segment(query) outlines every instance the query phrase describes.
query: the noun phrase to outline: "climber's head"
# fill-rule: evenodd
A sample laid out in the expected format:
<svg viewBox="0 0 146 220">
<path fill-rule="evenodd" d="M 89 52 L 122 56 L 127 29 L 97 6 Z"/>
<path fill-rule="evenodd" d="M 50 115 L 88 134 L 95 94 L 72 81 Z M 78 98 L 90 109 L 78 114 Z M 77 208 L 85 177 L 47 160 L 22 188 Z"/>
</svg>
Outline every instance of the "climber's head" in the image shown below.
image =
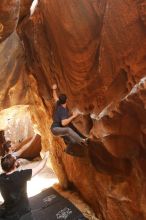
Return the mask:
<svg viewBox="0 0 146 220">
<path fill-rule="evenodd" d="M 68 97 L 64 94 L 60 94 L 59 97 L 58 103 L 61 104 L 61 105 L 66 104 L 67 98 Z"/>
<path fill-rule="evenodd" d="M 11 154 L 9 154 L 5 155 L 3 158 L 2 156 L 1 162 L 1 166 L 4 172 L 6 172 L 6 173 L 11 171 L 15 169 L 17 162 L 15 157 Z"/>
</svg>

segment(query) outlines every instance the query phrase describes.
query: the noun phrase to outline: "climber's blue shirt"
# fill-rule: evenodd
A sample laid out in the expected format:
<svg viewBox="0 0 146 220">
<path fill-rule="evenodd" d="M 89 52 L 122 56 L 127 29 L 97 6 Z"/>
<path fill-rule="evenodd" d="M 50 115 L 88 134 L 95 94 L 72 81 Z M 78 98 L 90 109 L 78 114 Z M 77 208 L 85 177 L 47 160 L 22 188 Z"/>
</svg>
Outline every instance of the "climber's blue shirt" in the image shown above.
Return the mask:
<svg viewBox="0 0 146 220">
<path fill-rule="evenodd" d="M 68 108 L 64 108 L 63 106 L 58 104 L 58 103 L 57 101 L 55 108 L 54 114 L 53 117 L 53 121 L 52 128 L 57 127 L 62 127 L 61 121 L 70 117 L 69 111 Z"/>
</svg>

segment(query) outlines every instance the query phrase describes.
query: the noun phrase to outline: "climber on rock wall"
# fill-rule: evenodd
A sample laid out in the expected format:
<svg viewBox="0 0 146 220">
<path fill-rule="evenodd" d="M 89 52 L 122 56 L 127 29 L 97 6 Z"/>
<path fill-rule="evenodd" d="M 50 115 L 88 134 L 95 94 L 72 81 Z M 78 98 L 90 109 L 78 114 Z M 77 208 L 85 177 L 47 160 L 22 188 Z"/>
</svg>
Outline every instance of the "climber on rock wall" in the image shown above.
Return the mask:
<svg viewBox="0 0 146 220">
<path fill-rule="evenodd" d="M 41 169 L 43 169 L 47 161 L 49 154 L 50 153 L 46 152 L 44 157 L 37 166 L 32 169 L 27 169 L 19 171 L 17 169 L 17 161 L 15 157 L 11 154 L 8 154 L 1 158 L 1 165 L 4 172 L 4 173 L 0 175 L 0 189 L 4 202 L 1 206 L 0 209 L 0 220 L 6 219 L 7 220 L 32 220 L 33 218 L 31 212 L 30 206 L 29 205 L 29 201 L 27 195 L 27 183 L 31 178 L 31 177 L 36 175 Z"/>
<path fill-rule="evenodd" d="M 71 144 L 73 144 L 77 143 L 81 145 L 87 145 L 88 138 L 84 138 L 84 136 L 79 133 L 71 123 L 79 114 L 78 112 L 72 112 L 74 113 L 70 114 L 67 106 L 67 96 L 64 94 L 60 94 L 58 97 L 56 90 L 57 90 L 57 86 L 55 83 L 52 87 L 53 93 L 53 97 L 55 101 L 55 109 L 53 117 L 53 123 L 51 127 L 51 132 L 52 130 L 53 135 L 57 136 L 61 136 L 65 137 L 69 140 L 69 144 L 68 148 L 72 149 L 71 148 Z"/>
</svg>

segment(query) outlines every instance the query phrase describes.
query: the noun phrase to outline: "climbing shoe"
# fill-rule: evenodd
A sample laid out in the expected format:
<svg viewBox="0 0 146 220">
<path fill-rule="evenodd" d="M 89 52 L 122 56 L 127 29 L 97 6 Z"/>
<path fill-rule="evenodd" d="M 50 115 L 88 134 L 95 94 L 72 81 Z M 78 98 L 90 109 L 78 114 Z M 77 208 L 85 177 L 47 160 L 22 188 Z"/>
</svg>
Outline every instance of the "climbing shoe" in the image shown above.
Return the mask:
<svg viewBox="0 0 146 220">
<path fill-rule="evenodd" d="M 73 151 L 73 150 L 67 148 L 63 151 L 66 153 L 72 156 L 77 157 L 82 157 L 82 155 L 78 153 Z"/>
</svg>

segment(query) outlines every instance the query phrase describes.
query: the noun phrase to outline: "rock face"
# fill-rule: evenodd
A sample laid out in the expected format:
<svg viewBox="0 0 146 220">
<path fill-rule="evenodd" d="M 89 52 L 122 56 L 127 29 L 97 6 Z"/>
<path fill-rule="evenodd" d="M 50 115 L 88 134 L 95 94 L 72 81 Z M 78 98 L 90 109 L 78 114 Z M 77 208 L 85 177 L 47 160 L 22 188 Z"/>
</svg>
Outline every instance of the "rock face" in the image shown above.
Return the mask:
<svg viewBox="0 0 146 220">
<path fill-rule="evenodd" d="M 38 124 L 38 128 L 42 136 L 43 150 L 49 149 L 53 166 L 63 187 L 67 187 L 68 183 L 72 182 L 80 192 L 83 197 L 92 207 L 100 219 L 107 220 L 146 220 L 145 206 L 146 200 L 146 189 L 145 184 L 146 172 L 146 112 L 145 108 L 146 100 L 146 26 L 145 0 L 86 0 L 40 0 L 31 17 L 29 10 L 32 1 L 2 0 L 0 4 L 0 80 L 1 84 L 0 97 L 1 109 L 18 104 L 29 104 L 32 120 Z M 59 91 L 67 94 L 70 108 L 77 108 L 84 114 L 74 123 L 83 134 L 89 134 L 93 137 L 87 149 L 77 149 L 83 152 L 84 158 L 75 158 L 63 153 L 64 145 L 62 140 L 51 135 L 50 130 L 53 101 L 51 91 L 51 86 L 54 82 L 58 83 Z"/>
<path fill-rule="evenodd" d="M 29 106 L 25 105 L 19 105 L 6 109 L 0 112 L 0 130 L 1 128 L 0 137 L 0 146 L 6 141 L 11 141 L 12 146 L 14 146 L 15 144 L 16 151 L 29 141 L 30 139 L 34 134 L 35 133 L 33 132 L 38 133 L 37 127 L 34 120 L 32 124 L 32 122 L 30 113 L 29 108 Z M 25 150 L 23 154 L 20 156 L 29 159 L 39 156 L 39 152 L 41 151 L 41 139 L 40 135 L 37 135 L 35 139 L 27 150 Z M 0 155 L 4 154 L 3 150 L 1 153 L 0 151 Z M 2 146 L 0 149 L 1 150 L 2 150 Z"/>
</svg>

